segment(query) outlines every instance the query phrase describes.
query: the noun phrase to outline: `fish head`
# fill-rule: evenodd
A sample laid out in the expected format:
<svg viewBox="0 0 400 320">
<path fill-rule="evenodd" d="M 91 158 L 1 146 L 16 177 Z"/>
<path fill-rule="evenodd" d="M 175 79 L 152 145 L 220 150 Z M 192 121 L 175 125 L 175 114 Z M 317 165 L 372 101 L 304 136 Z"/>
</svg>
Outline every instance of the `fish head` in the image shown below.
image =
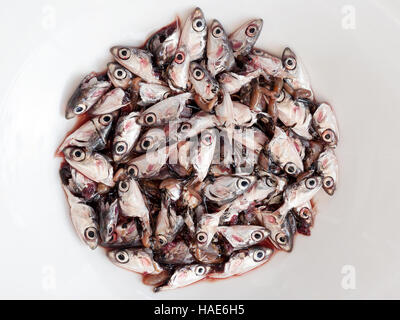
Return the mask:
<svg viewBox="0 0 400 320">
<path fill-rule="evenodd" d="M 192 83 L 197 94 L 201 96 L 204 100 L 208 101 L 214 98 L 217 93 L 218 93 L 219 89 L 219 84 L 209 73 L 203 66 L 196 62 L 191 62 L 189 69 L 189 78 L 191 83 Z"/>
<path fill-rule="evenodd" d="M 117 236 L 116 232 L 116 228 L 118 220 L 119 212 L 118 199 L 116 199 L 111 205 L 107 203 L 101 203 L 101 208 L 99 216 L 100 228 L 100 236 L 104 243 L 111 243 L 115 241 Z"/>
<path fill-rule="evenodd" d="M 332 108 L 329 104 L 325 103 L 321 103 L 313 115 L 313 124 L 321 138 L 324 143 L 325 144 L 332 148 L 336 147 L 338 142 L 339 136 L 337 121 Z"/>
<path fill-rule="evenodd" d="M 245 23 L 241 26 L 234 32 L 228 37 L 232 45 L 232 48 L 236 56 L 240 55 L 244 55 L 248 54 L 254 45 L 258 38 L 261 32 L 263 25 L 263 19 L 255 19 Z"/>
<path fill-rule="evenodd" d="M 136 144 L 135 149 L 136 152 L 143 153 L 154 150 L 164 145 L 166 140 L 166 136 L 164 130 L 163 130 L 159 128 L 152 128 L 143 134 Z"/>
<path fill-rule="evenodd" d="M 174 58 L 170 65 L 168 66 L 167 71 L 168 82 L 171 88 L 175 90 L 181 91 L 186 89 L 189 75 L 189 71 L 190 57 L 186 46 L 182 45 L 176 50 Z"/>
<path fill-rule="evenodd" d="M 133 74 L 127 69 L 118 63 L 114 62 L 110 62 L 107 66 L 107 74 L 114 87 L 120 87 L 118 88 L 128 89 L 131 83 L 132 77 L 133 79 Z"/>
</svg>

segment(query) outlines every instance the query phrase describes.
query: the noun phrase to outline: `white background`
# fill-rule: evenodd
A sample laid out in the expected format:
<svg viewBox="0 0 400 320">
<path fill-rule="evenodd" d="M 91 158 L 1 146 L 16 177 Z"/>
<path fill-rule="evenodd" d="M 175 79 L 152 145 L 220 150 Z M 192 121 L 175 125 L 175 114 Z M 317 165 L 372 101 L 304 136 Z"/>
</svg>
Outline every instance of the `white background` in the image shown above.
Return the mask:
<svg viewBox="0 0 400 320">
<path fill-rule="evenodd" d="M 225 299 L 332 298 L 336 299 L 367 298 L 400 298 L 400 246 L 399 166 L 400 92 L 399 83 L 400 63 L 400 5 L 398 1 L 231 1 L 199 1 L 195 3 L 187 0 L 153 1 L 26 1 L 11 1 L 0 10 L 0 73 L 0 205 L 1 231 L 0 298 L 52 298 L 195 299 Z M 73 122 L 65 120 L 63 115 L 65 102 L 83 76 L 93 70 L 102 70 L 110 59 L 109 47 L 121 44 L 140 45 L 151 32 L 173 20 L 176 14 L 184 18 L 196 5 L 200 5 L 208 19 L 218 18 L 229 32 L 250 18 L 260 17 L 264 18 L 264 28 L 257 45 L 279 56 L 287 44 L 300 56 L 307 67 L 318 99 L 330 102 L 336 110 L 341 131 L 341 139 L 337 152 L 340 162 L 340 184 L 333 199 L 321 193 L 318 203 L 319 211 L 311 237 L 297 236 L 293 253 L 278 253 L 264 266 L 243 276 L 223 281 L 203 282 L 180 290 L 156 294 L 141 283 L 140 276 L 118 268 L 108 261 L 102 249 L 93 252 L 80 242 L 72 227 L 58 177 L 59 159 L 53 158 L 54 151 Z M 346 290 L 342 285 L 346 264 L 355 268 L 355 288 Z M 346 29 L 346 12 L 355 9 L 355 29 Z"/>
</svg>

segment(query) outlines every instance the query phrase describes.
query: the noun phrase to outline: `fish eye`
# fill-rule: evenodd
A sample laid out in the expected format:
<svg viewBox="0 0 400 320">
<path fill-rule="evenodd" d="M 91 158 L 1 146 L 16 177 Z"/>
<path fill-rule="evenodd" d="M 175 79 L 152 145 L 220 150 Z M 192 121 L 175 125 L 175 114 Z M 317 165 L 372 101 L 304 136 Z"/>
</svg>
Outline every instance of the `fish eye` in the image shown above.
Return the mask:
<svg viewBox="0 0 400 320">
<path fill-rule="evenodd" d="M 146 138 L 142 140 L 141 145 L 140 145 L 143 150 L 147 150 L 150 149 L 153 145 L 153 139 L 150 137 L 146 137 Z"/>
<path fill-rule="evenodd" d="M 277 185 L 277 181 L 274 179 L 270 177 L 269 176 L 266 180 L 266 184 L 270 187 L 276 187 Z"/>
<path fill-rule="evenodd" d="M 204 23 L 203 19 L 199 18 L 195 20 L 194 19 L 192 26 L 195 31 L 200 32 L 204 30 L 205 28 L 205 21 Z"/>
<path fill-rule="evenodd" d="M 276 242 L 277 240 L 278 244 L 282 245 L 286 245 L 287 243 L 287 236 L 285 234 L 281 233 L 279 233 L 276 237 Z"/>
<path fill-rule="evenodd" d="M 184 132 L 190 130 L 192 126 L 191 125 L 190 123 L 185 122 L 184 124 L 183 122 L 180 128 L 180 132 Z"/>
<path fill-rule="evenodd" d="M 177 52 L 174 59 L 175 63 L 180 64 L 182 64 L 185 60 L 185 53 L 181 51 L 180 51 L 178 52 Z"/>
<path fill-rule="evenodd" d="M 305 181 L 305 185 L 308 189 L 312 190 L 313 189 L 317 186 L 317 182 L 315 178 L 309 178 Z"/>
<path fill-rule="evenodd" d="M 205 73 L 199 68 L 195 68 L 193 71 L 193 76 L 195 79 L 199 81 L 203 79 L 205 75 Z"/>
<path fill-rule="evenodd" d="M 237 183 L 237 187 L 242 190 L 248 189 L 247 188 L 249 185 L 249 181 L 246 179 L 242 178 L 238 180 Z"/>
<path fill-rule="evenodd" d="M 207 269 L 203 266 L 197 266 L 195 269 L 195 271 L 196 275 L 201 276 L 205 274 L 206 270 Z"/>
<path fill-rule="evenodd" d="M 199 243 L 206 243 L 208 238 L 207 234 L 204 232 L 199 232 L 198 234 L 197 232 L 196 238 Z"/>
<path fill-rule="evenodd" d="M 72 159 L 76 161 L 80 162 L 84 160 L 86 156 L 85 152 L 81 149 L 80 148 L 76 148 L 72 150 Z"/>
<path fill-rule="evenodd" d="M 76 105 L 73 110 L 74 113 L 78 115 L 84 113 L 86 111 L 87 107 L 85 104 L 81 103 L 81 104 Z"/>
<path fill-rule="evenodd" d="M 306 208 L 303 208 L 300 210 L 299 215 L 301 218 L 305 219 L 305 220 L 310 218 L 310 212 L 309 208 L 305 207 Z"/>
<path fill-rule="evenodd" d="M 121 142 L 117 142 L 114 149 L 116 154 L 119 155 L 121 155 L 125 153 L 128 147 L 127 143 L 123 141 L 119 141 Z"/>
<path fill-rule="evenodd" d="M 216 38 L 222 37 L 221 36 L 223 33 L 223 31 L 221 27 L 220 26 L 216 26 L 212 31 L 212 35 Z"/>
<path fill-rule="evenodd" d="M 111 121 L 112 120 L 112 116 L 110 114 L 106 114 L 106 115 L 101 116 L 99 120 L 100 124 L 104 125 L 104 126 L 108 125 Z"/>
<path fill-rule="evenodd" d="M 259 230 L 254 231 L 251 235 L 251 239 L 256 242 L 261 241 L 263 237 L 263 233 Z"/>
<path fill-rule="evenodd" d="M 155 123 L 156 121 L 156 115 L 153 113 L 149 113 L 145 115 L 144 120 L 146 124 L 151 125 Z"/>
<path fill-rule="evenodd" d="M 279 96 L 276 100 L 276 102 L 280 103 L 281 102 L 285 99 L 285 94 L 284 90 L 282 90 Z"/>
<path fill-rule="evenodd" d="M 137 166 L 133 165 L 129 166 L 127 170 L 128 174 L 134 177 L 136 177 L 138 174 L 138 170 Z"/>
<path fill-rule="evenodd" d="M 261 261 L 265 258 L 266 254 L 264 250 L 263 249 L 259 249 L 255 251 L 253 256 L 253 260 L 256 262 L 260 262 Z"/>
<path fill-rule="evenodd" d="M 334 181 L 332 177 L 328 176 L 329 177 L 326 177 L 323 179 L 323 183 L 324 187 L 329 189 L 330 188 L 334 185 Z"/>
<path fill-rule="evenodd" d="M 162 246 L 166 245 L 167 244 L 167 240 L 165 236 L 161 235 L 158 235 L 157 239 L 159 244 Z"/>
<path fill-rule="evenodd" d="M 131 53 L 129 49 L 125 48 L 121 48 L 118 52 L 118 55 L 120 59 L 125 60 L 129 59 Z"/>
<path fill-rule="evenodd" d="M 325 130 L 322 134 L 322 139 L 327 143 L 331 143 L 335 141 L 335 135 L 333 131 L 329 129 Z"/>
<path fill-rule="evenodd" d="M 85 230 L 84 234 L 86 239 L 89 240 L 95 240 L 97 237 L 97 229 L 93 227 L 89 227 Z"/>
<path fill-rule="evenodd" d="M 205 134 L 202 138 L 201 140 L 204 145 L 209 146 L 213 143 L 213 139 L 211 134 Z"/>
<path fill-rule="evenodd" d="M 263 51 L 259 49 L 253 49 L 253 53 L 256 55 L 261 56 L 263 55 Z"/>
<path fill-rule="evenodd" d="M 294 70 L 296 67 L 297 63 L 295 58 L 293 57 L 289 57 L 285 59 L 284 62 L 285 67 L 289 70 Z"/>
<path fill-rule="evenodd" d="M 115 255 L 116 260 L 120 263 L 126 264 L 129 260 L 129 256 L 127 252 L 123 250 L 116 252 Z"/>
<path fill-rule="evenodd" d="M 294 175 L 296 173 L 297 169 L 296 165 L 294 163 L 290 162 L 289 162 L 285 165 L 284 169 L 286 173 L 290 175 Z"/>
<path fill-rule="evenodd" d="M 124 69 L 120 68 L 114 71 L 114 77 L 119 80 L 125 79 L 127 75 L 127 73 Z"/>
<path fill-rule="evenodd" d="M 125 181 L 121 181 L 119 184 L 119 190 L 122 192 L 127 192 L 129 189 L 129 183 Z"/>
<path fill-rule="evenodd" d="M 250 24 L 246 30 L 246 35 L 250 37 L 254 37 L 256 34 L 258 30 L 257 26 L 253 24 L 251 24 L 251 26 Z"/>
</svg>

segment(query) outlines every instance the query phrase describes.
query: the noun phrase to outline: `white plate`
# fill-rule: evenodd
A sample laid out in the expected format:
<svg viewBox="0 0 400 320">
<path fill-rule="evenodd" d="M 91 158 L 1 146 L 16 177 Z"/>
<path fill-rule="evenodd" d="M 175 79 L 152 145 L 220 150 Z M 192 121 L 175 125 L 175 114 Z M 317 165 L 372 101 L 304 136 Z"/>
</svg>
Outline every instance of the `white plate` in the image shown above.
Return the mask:
<svg viewBox="0 0 400 320">
<path fill-rule="evenodd" d="M 336 110 L 341 131 L 341 140 L 337 152 L 340 162 L 340 185 L 333 199 L 321 193 L 318 202 L 319 212 L 311 237 L 297 236 L 292 254 L 278 253 L 264 266 L 243 276 L 223 281 L 204 282 L 179 290 L 156 294 L 141 283 L 140 276 L 118 268 L 110 263 L 101 249 L 92 252 L 80 242 L 71 225 L 65 200 L 58 177 L 59 159 L 54 158 L 53 153 L 67 130 L 73 126 L 73 121 L 64 120 L 63 113 L 65 102 L 83 75 L 93 70 L 101 70 L 111 58 L 108 49 L 117 44 L 140 45 L 151 32 L 171 21 L 177 13 L 184 18 L 195 5 L 187 1 L 81 1 L 55 2 L 26 0 L 22 3 L 11 2 L 0 14 L 1 53 L 0 100 L 0 127 L 1 237 L 0 298 L 130 298 L 207 299 L 350 298 L 400 298 L 400 238 L 399 173 L 400 63 L 400 4 L 394 1 L 201 1 L 207 19 L 218 18 L 229 32 L 249 18 L 260 17 L 264 18 L 264 28 L 257 45 L 279 55 L 287 44 L 300 56 L 307 67 L 318 99 L 330 102 Z"/>
</svg>

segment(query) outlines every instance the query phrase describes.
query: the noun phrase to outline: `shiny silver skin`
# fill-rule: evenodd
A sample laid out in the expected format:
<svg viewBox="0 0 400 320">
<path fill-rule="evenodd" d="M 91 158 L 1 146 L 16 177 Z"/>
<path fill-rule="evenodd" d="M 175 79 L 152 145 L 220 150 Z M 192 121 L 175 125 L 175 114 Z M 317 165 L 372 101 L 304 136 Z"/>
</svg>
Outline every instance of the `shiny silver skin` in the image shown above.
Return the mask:
<svg viewBox="0 0 400 320">
<path fill-rule="evenodd" d="M 114 62 L 111 62 L 107 64 L 107 74 L 114 87 L 119 88 L 126 90 L 127 89 L 131 86 L 134 75 L 127 69 L 118 63 Z"/>
<path fill-rule="evenodd" d="M 189 78 L 189 71 L 190 59 L 187 48 L 184 44 L 177 49 L 175 54 L 174 59 L 169 65 L 166 72 L 168 80 L 168 84 L 171 89 L 175 91 L 182 91 L 186 90 L 188 84 Z"/>
<path fill-rule="evenodd" d="M 302 160 L 294 143 L 293 139 L 288 136 L 282 129 L 277 126 L 276 125 L 273 139 L 269 143 L 267 147 L 267 152 L 273 162 L 280 166 L 280 168 L 290 175 L 295 176 L 303 172 L 304 168 Z"/>
<path fill-rule="evenodd" d="M 94 151 L 104 149 L 107 142 L 107 138 L 111 128 L 114 118 L 113 114 L 107 114 L 98 116 L 91 119 L 86 122 L 73 132 L 67 136 L 63 142 L 58 149 L 58 152 L 62 152 L 66 147 L 72 146 L 81 147 Z"/>
<path fill-rule="evenodd" d="M 161 84 L 160 77 L 155 71 L 152 64 L 152 57 L 151 53 L 145 50 L 133 47 L 127 46 L 115 46 L 110 49 L 110 51 L 116 61 L 130 71 L 135 75 L 141 78 L 145 81 L 149 83 L 154 83 Z"/>
<path fill-rule="evenodd" d="M 89 112 L 94 115 L 99 115 L 113 112 L 120 109 L 125 106 L 129 105 L 130 102 L 124 90 L 120 88 L 115 88 L 103 96 Z"/>
<path fill-rule="evenodd" d="M 111 262 L 119 267 L 142 274 L 158 274 L 163 271 L 162 267 L 154 260 L 152 250 L 145 248 L 128 248 L 126 249 L 115 249 L 108 251 L 107 255 Z"/>
<path fill-rule="evenodd" d="M 338 181 L 338 160 L 333 149 L 328 148 L 323 152 L 321 153 L 317 161 L 317 169 L 318 173 L 322 176 L 323 180 L 323 188 L 328 194 L 332 196 L 335 192 Z"/>
<path fill-rule="evenodd" d="M 206 46 L 207 26 L 205 18 L 203 13 L 201 9 L 197 7 L 189 16 L 186 21 L 182 29 L 179 45 L 185 45 L 188 49 L 188 54 L 191 61 L 197 60 L 203 57 Z"/>
<path fill-rule="evenodd" d="M 115 241 L 117 236 L 116 231 L 118 220 L 119 213 L 118 198 L 110 204 L 101 202 L 101 209 L 99 213 L 99 218 L 100 234 L 101 238 L 104 243 L 111 243 Z"/>
<path fill-rule="evenodd" d="M 234 66 L 235 61 L 231 45 L 225 32 L 222 26 L 218 20 L 213 20 L 208 31 L 207 46 L 207 68 L 212 76 L 216 76 L 219 72 L 228 71 Z"/>
<path fill-rule="evenodd" d="M 113 168 L 110 163 L 109 159 L 99 153 L 89 151 L 82 148 L 74 147 L 68 147 L 63 150 L 63 152 L 66 161 L 74 168 L 78 171 L 83 174 L 90 179 L 96 182 L 104 184 L 111 187 L 115 184 L 113 180 Z"/>
<path fill-rule="evenodd" d="M 222 205 L 229 202 L 233 200 L 245 192 L 254 184 L 256 180 L 256 176 L 243 176 L 245 177 L 225 175 L 227 176 L 221 176 L 205 183 L 202 191 L 205 197 L 218 205 Z"/>
<path fill-rule="evenodd" d="M 250 248 L 241 250 L 236 252 L 232 254 L 228 261 L 224 265 L 224 270 L 221 272 L 214 272 L 209 274 L 207 278 L 215 279 L 219 279 L 228 278 L 234 276 L 240 275 L 260 266 L 265 263 L 269 260 L 273 252 L 273 249 L 255 246 Z"/>
<path fill-rule="evenodd" d="M 232 33 L 229 36 L 229 40 L 231 44 L 235 57 L 237 57 L 241 55 L 245 56 L 250 52 L 258 38 L 262 30 L 263 24 L 263 19 L 255 19 L 247 22 L 242 25 Z"/>
<path fill-rule="evenodd" d="M 92 72 L 83 79 L 70 98 L 67 103 L 65 114 L 66 119 L 70 119 L 76 116 L 86 113 L 111 87 L 111 82 L 106 80 L 99 80 L 103 75 L 93 72 Z"/>
<path fill-rule="evenodd" d="M 132 112 L 128 114 L 119 118 L 116 127 L 114 135 L 112 151 L 113 151 L 113 160 L 118 163 L 128 156 L 130 152 L 133 148 L 139 136 L 141 130 L 141 126 L 137 122 L 140 112 Z"/>
<path fill-rule="evenodd" d="M 170 97 L 157 103 L 143 111 L 138 119 L 138 124 L 145 126 L 156 126 L 167 124 L 169 121 L 177 119 L 185 106 L 187 101 L 192 97 L 192 93 L 183 93 L 178 95 Z"/>
<path fill-rule="evenodd" d="M 339 138 L 339 131 L 337 121 L 332 106 L 326 103 L 321 103 L 316 110 L 313 115 L 313 119 L 312 120 L 313 126 L 318 133 L 325 144 L 332 148 L 336 148 Z"/>
<path fill-rule="evenodd" d="M 174 21 L 153 34 L 146 43 L 146 49 L 152 53 L 155 61 L 158 66 L 162 66 L 170 62 L 173 58 L 175 54 L 176 50 L 178 46 L 180 35 L 180 21 L 178 17 Z"/>
<path fill-rule="evenodd" d="M 172 90 L 168 87 L 164 85 L 149 83 L 140 82 L 139 85 L 139 91 L 140 101 L 137 103 L 141 106 L 147 106 L 153 104 L 154 104 L 166 98 L 170 95 L 171 91 Z"/>
<path fill-rule="evenodd" d="M 188 265 L 178 268 L 173 274 L 169 280 L 167 284 L 157 287 L 153 290 L 156 292 L 164 291 L 179 288 L 181 288 L 199 281 L 205 278 L 211 269 L 210 267 L 205 265 L 199 264 L 191 264 L 193 265 Z"/>
<path fill-rule="evenodd" d="M 67 197 L 67 200 L 70 207 L 70 214 L 72 222 L 77 233 L 80 239 L 90 247 L 88 248 L 95 249 L 99 242 L 99 227 L 96 221 L 97 217 L 95 212 L 93 208 L 85 204 L 83 200 L 73 195 L 69 189 L 65 186 L 62 187 Z"/>
<path fill-rule="evenodd" d="M 164 130 L 160 128 L 151 128 L 141 135 L 134 148 L 134 151 L 138 153 L 144 153 L 146 152 L 155 150 L 163 146 L 165 146 L 166 140 L 166 135 Z"/>
<path fill-rule="evenodd" d="M 212 100 L 217 94 L 219 90 L 219 83 L 211 75 L 206 68 L 205 68 L 200 64 L 196 62 L 191 62 L 189 68 L 189 79 L 192 84 L 195 91 L 203 100 L 208 101 Z"/>
<path fill-rule="evenodd" d="M 262 226 L 246 225 L 235 225 L 233 226 L 221 226 L 217 228 L 217 232 L 223 236 L 227 240 L 234 250 L 241 249 L 258 244 L 269 236 L 270 232 Z"/>
<path fill-rule="evenodd" d="M 290 78 L 286 78 L 285 81 L 293 90 L 304 89 L 309 91 L 311 95 L 310 95 L 309 99 L 312 100 L 314 99 L 314 95 L 311 86 L 310 80 L 304 65 L 301 61 L 291 49 L 287 47 L 284 50 L 282 56 L 282 62 L 285 69 L 291 76 Z"/>
</svg>

